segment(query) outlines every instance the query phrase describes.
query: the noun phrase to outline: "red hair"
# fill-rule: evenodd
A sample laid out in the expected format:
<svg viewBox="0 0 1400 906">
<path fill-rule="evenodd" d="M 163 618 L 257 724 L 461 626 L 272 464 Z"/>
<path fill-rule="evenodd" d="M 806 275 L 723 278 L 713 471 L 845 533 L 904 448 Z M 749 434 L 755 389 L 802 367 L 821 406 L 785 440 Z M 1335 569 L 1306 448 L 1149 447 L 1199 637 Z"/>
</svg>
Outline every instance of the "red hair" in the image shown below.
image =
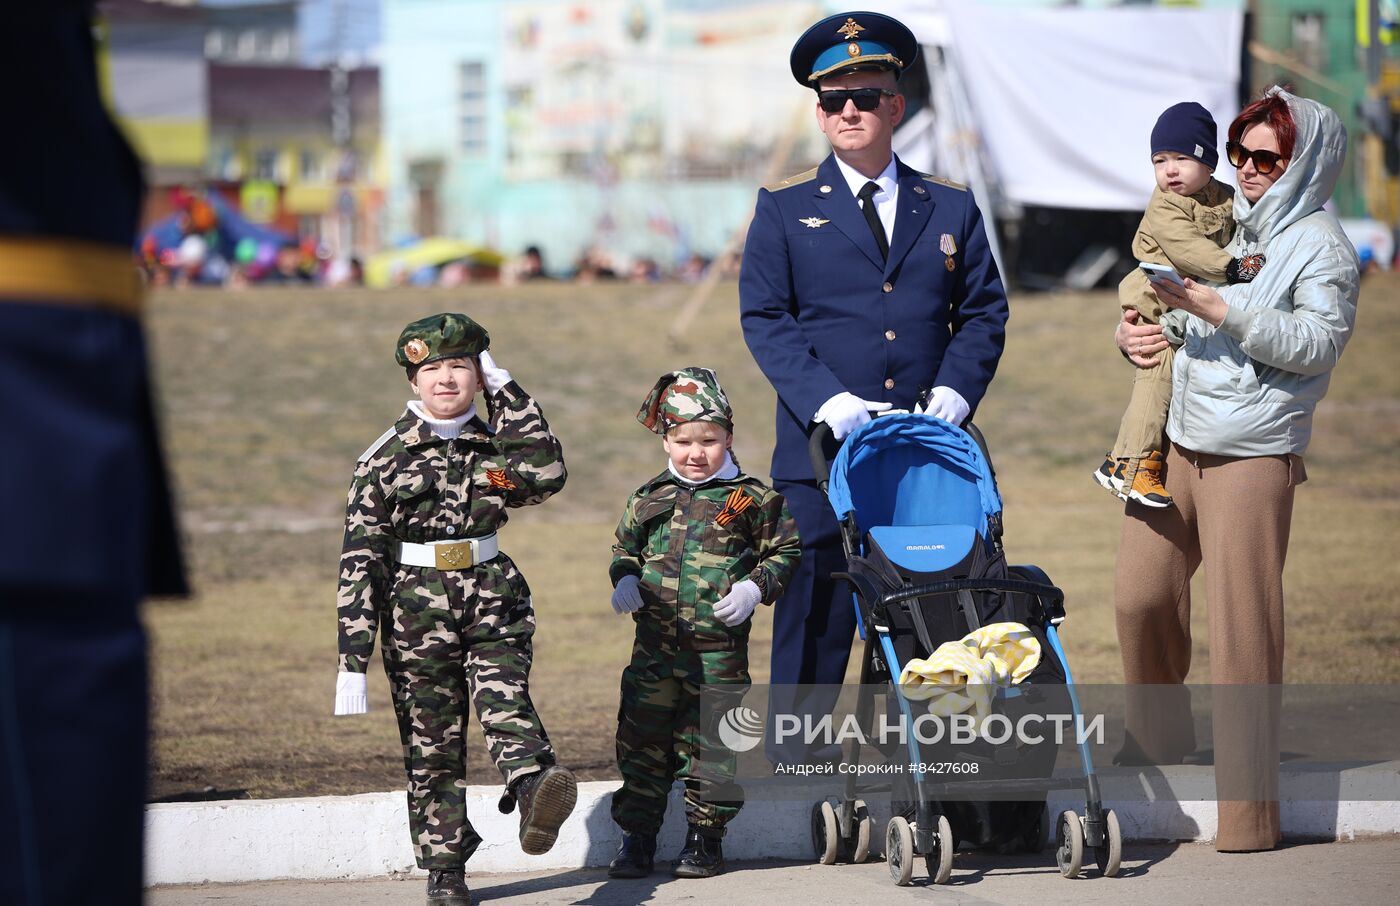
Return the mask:
<svg viewBox="0 0 1400 906">
<path fill-rule="evenodd" d="M 1230 125 L 1228 131 L 1228 140 L 1237 143 L 1248 129 L 1256 125 L 1265 125 L 1271 129 L 1277 140 L 1281 157 L 1287 160 L 1292 158 L 1296 136 L 1296 125 L 1287 101 L 1279 95 L 1270 94 L 1252 103 L 1243 109 Z"/>
</svg>

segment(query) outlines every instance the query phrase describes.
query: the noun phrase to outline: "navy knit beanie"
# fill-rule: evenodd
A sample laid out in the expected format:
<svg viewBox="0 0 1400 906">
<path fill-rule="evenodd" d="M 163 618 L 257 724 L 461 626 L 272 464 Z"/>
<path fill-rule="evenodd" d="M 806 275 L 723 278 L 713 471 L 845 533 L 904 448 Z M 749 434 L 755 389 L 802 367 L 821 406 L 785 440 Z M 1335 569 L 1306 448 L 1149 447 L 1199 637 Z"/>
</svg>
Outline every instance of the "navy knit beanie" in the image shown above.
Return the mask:
<svg viewBox="0 0 1400 906">
<path fill-rule="evenodd" d="M 1218 157 L 1216 144 L 1217 126 L 1210 113 L 1197 102 L 1182 102 L 1168 108 L 1158 119 L 1151 133 L 1151 155 L 1163 151 L 1175 151 L 1196 159 L 1212 170 L 1216 168 Z"/>
</svg>

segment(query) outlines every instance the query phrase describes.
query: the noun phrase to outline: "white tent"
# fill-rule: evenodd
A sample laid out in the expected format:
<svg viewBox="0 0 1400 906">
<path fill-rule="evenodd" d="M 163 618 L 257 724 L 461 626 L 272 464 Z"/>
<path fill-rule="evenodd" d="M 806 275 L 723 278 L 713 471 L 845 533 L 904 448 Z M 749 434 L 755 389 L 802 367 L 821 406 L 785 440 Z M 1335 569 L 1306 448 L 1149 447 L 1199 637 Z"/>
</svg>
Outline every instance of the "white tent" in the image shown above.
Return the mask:
<svg viewBox="0 0 1400 906">
<path fill-rule="evenodd" d="M 1187 99 L 1200 102 L 1216 117 L 1222 163 L 1226 127 L 1238 108 L 1243 16 L 1240 10 L 1126 7 L 1094 8 L 985 7 L 969 0 L 868 0 L 868 9 L 893 15 L 910 26 L 920 39 L 933 87 L 933 111 L 899 129 L 898 152 L 910 165 L 969 183 L 1001 213 L 1021 205 L 1106 210 L 1140 210 L 1153 187 L 1148 138 L 1157 117 L 1168 106 Z"/>
</svg>

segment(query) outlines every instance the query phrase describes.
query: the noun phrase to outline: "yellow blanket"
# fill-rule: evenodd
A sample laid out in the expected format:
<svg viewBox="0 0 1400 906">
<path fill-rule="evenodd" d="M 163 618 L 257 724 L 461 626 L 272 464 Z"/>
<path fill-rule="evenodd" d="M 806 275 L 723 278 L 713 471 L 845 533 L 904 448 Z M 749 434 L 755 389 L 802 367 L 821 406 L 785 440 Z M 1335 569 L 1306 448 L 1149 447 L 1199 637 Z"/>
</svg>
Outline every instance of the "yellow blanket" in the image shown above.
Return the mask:
<svg viewBox="0 0 1400 906">
<path fill-rule="evenodd" d="M 911 700 L 927 700 L 930 713 L 945 716 L 972 711 L 979 723 L 990 714 L 996 689 L 1009 687 L 1024 680 L 1038 664 L 1041 656 L 1041 646 L 1028 627 L 1015 621 L 987 625 L 970 633 L 960 640 L 943 643 L 926 659 L 912 659 L 903 668 L 899 680 L 904 695 Z"/>
</svg>

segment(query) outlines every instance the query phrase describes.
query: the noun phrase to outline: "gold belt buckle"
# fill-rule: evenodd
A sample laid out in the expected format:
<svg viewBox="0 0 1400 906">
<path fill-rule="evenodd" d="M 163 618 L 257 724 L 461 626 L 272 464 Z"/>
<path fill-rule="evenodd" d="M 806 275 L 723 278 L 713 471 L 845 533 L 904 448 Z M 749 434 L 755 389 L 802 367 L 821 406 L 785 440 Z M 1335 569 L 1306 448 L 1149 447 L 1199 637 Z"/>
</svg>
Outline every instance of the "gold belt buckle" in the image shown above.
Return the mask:
<svg viewBox="0 0 1400 906">
<path fill-rule="evenodd" d="M 435 565 L 437 569 L 461 569 L 473 566 L 473 555 L 470 539 L 451 544 L 434 545 Z"/>
</svg>

